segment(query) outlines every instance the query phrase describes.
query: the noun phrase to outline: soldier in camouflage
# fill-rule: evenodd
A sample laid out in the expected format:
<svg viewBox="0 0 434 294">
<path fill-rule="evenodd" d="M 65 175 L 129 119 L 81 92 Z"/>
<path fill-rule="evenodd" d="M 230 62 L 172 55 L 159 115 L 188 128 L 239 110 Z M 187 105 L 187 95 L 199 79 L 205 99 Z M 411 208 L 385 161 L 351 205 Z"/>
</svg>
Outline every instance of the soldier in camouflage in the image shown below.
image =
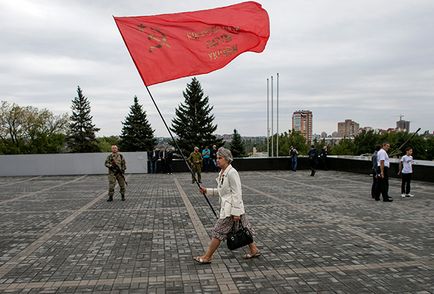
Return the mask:
<svg viewBox="0 0 434 294">
<path fill-rule="evenodd" d="M 122 155 L 118 152 L 118 148 L 116 145 L 112 145 L 111 148 L 112 152 L 107 158 L 105 162 L 105 166 L 109 169 L 108 180 L 109 178 L 109 191 L 108 195 L 109 197 L 107 201 L 113 201 L 114 189 L 117 181 L 120 187 L 120 191 L 122 199 L 122 201 L 125 201 L 125 186 L 126 184 L 124 175 L 126 168 L 126 164 L 125 160 Z"/>
<path fill-rule="evenodd" d="M 193 172 L 192 175 L 192 183 L 196 182 L 195 181 L 195 174 L 197 174 L 197 179 L 200 184 L 201 182 L 201 173 L 202 165 L 203 161 L 201 153 L 200 154 L 199 149 L 198 147 L 194 147 L 194 150 L 187 159 L 191 167 Z"/>
</svg>

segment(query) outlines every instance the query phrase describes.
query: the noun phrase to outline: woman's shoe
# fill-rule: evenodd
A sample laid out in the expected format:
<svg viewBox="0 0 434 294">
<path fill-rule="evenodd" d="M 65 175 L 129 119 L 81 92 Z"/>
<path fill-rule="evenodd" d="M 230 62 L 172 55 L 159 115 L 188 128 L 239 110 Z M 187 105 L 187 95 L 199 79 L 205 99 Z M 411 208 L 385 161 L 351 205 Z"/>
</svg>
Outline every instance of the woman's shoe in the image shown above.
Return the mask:
<svg viewBox="0 0 434 294">
<path fill-rule="evenodd" d="M 201 257 L 194 257 L 193 259 L 200 264 L 210 264 L 211 262 L 211 260 L 206 260 Z"/>
<path fill-rule="evenodd" d="M 253 254 L 252 253 L 248 253 L 244 255 L 243 256 L 244 259 L 250 259 L 258 257 L 262 254 L 260 252 L 259 250 L 257 251 Z"/>
</svg>

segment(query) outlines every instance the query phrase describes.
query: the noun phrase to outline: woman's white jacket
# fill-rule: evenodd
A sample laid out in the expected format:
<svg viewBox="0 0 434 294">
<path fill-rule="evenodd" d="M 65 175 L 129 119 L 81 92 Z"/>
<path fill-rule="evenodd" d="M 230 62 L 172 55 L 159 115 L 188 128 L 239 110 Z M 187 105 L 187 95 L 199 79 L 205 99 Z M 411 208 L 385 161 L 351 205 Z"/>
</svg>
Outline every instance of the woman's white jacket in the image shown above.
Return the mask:
<svg viewBox="0 0 434 294">
<path fill-rule="evenodd" d="M 214 196 L 219 194 L 220 207 L 221 205 L 220 214 L 221 219 L 232 216 L 239 216 L 245 213 L 244 206 L 242 198 L 242 192 L 240 178 L 238 172 L 230 164 L 225 170 L 223 174 L 219 173 L 219 175 L 216 180 L 217 182 L 217 188 L 207 188 L 207 195 Z"/>
</svg>

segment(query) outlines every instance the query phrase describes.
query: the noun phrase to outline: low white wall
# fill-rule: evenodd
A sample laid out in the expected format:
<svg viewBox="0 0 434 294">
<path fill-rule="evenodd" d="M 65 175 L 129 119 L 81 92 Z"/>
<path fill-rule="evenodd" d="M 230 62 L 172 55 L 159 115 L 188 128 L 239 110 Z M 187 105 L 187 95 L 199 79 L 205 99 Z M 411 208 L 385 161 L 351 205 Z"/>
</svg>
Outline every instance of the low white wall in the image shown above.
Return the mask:
<svg viewBox="0 0 434 294">
<path fill-rule="evenodd" d="M 108 171 L 104 164 L 107 157 L 110 153 L 69 153 L 65 154 L 42 154 L 20 155 L 0 155 L 0 176 L 20 176 L 43 175 L 69 175 L 92 174 L 106 174 Z M 147 173 L 147 152 L 121 152 L 126 161 L 127 169 L 126 173 Z"/>
</svg>

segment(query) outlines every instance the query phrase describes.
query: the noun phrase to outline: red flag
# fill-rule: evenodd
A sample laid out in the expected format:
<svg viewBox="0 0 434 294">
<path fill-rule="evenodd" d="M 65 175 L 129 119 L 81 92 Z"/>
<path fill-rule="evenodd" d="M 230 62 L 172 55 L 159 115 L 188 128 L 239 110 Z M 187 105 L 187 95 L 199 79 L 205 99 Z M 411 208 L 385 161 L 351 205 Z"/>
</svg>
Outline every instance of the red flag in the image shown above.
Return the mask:
<svg viewBox="0 0 434 294">
<path fill-rule="evenodd" d="M 244 2 L 239 4 L 213 9 L 199 11 L 149 16 L 123 17 L 114 17 L 115 21 L 134 62 L 145 84 L 151 85 L 187 76 L 207 73 L 222 68 L 240 54 L 247 51 L 260 52 L 264 50 L 269 37 L 269 21 L 267 12 L 257 2 Z"/>
</svg>

